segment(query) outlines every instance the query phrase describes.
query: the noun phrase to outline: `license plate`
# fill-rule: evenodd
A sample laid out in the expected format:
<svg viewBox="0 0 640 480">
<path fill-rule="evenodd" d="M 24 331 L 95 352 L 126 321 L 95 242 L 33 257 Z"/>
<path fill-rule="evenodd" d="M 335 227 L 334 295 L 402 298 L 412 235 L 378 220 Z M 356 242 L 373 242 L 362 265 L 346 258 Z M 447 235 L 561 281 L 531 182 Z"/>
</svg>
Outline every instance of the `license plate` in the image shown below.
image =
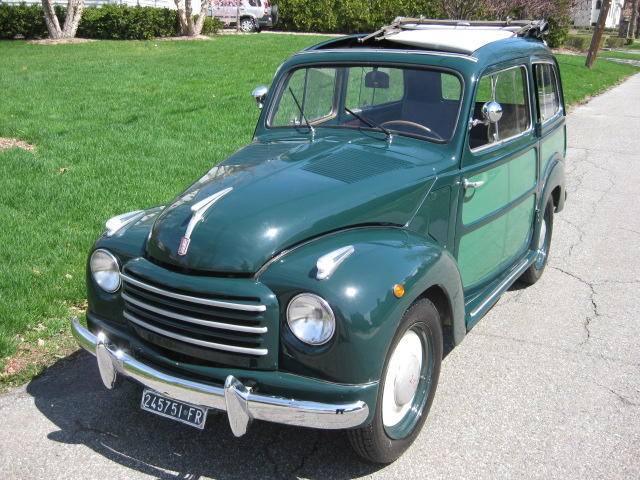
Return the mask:
<svg viewBox="0 0 640 480">
<path fill-rule="evenodd" d="M 140 406 L 144 410 L 175 420 L 200 429 L 204 429 L 207 411 L 201 407 L 168 398 L 150 389 L 145 389 L 143 392 Z"/>
</svg>

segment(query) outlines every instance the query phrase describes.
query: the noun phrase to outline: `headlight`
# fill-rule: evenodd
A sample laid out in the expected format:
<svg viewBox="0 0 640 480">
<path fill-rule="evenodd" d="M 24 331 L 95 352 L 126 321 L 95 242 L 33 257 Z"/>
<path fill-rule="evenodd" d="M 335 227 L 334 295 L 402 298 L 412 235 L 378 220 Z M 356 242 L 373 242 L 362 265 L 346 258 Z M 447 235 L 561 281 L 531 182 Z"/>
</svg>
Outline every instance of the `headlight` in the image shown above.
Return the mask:
<svg viewBox="0 0 640 480">
<path fill-rule="evenodd" d="M 120 275 L 118 262 L 114 255 L 106 250 L 98 249 L 92 253 L 90 260 L 90 268 L 95 281 L 104 291 L 111 293 L 115 292 L 120 286 Z"/>
<path fill-rule="evenodd" d="M 290 328 L 294 335 L 303 342 L 314 345 L 318 345 L 326 343 L 333 335 L 335 331 L 335 317 L 328 303 L 319 296 L 305 293 L 295 296 L 290 302 L 287 309 L 287 321 Z"/>
</svg>

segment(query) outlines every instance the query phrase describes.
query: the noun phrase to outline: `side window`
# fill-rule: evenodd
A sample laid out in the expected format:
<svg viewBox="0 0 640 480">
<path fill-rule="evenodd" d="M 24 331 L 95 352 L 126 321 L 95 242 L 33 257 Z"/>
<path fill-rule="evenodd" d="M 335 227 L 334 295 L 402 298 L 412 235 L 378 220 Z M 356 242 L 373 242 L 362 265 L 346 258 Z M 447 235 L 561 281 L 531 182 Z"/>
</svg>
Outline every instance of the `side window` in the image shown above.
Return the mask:
<svg viewBox="0 0 640 480">
<path fill-rule="evenodd" d="M 300 111 L 294 100 L 299 102 L 309 122 L 313 122 L 331 116 L 333 112 L 334 98 L 336 79 L 336 68 L 302 68 L 293 72 L 282 92 L 278 107 L 273 116 L 271 126 L 282 126 L 301 125 L 305 121 L 301 118 Z"/>
<path fill-rule="evenodd" d="M 538 110 L 540 115 L 540 122 L 544 122 L 553 117 L 559 112 L 560 106 L 557 77 L 554 65 L 546 63 L 534 64 L 538 106 Z"/>
<path fill-rule="evenodd" d="M 530 128 L 530 112 L 526 81 L 527 75 L 525 67 L 515 67 L 482 77 L 479 83 L 475 101 L 474 114 L 474 119 L 483 120 L 482 107 L 487 101 L 494 101 L 500 103 L 503 113 L 501 119 L 495 124 L 476 123 L 471 129 L 470 136 L 470 145 L 472 149 L 498 142 L 519 135 Z"/>
</svg>

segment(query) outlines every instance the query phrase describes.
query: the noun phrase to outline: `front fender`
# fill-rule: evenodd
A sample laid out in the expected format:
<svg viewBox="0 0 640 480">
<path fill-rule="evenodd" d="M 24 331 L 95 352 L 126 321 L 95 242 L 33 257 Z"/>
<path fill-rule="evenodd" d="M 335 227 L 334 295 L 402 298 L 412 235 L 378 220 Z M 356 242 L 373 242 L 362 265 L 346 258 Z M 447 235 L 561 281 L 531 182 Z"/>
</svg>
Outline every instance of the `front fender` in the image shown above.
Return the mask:
<svg viewBox="0 0 640 480">
<path fill-rule="evenodd" d="M 270 288 L 278 297 L 281 307 L 281 336 L 279 366 L 282 370 L 341 383 L 366 383 L 380 380 L 385 356 L 401 318 L 411 303 L 432 286 L 439 286 L 448 298 L 454 324 L 454 335 L 458 343 L 465 333 L 463 295 L 459 272 L 455 261 L 449 252 L 425 237 L 399 228 L 383 227 L 364 227 L 339 232 L 322 237 L 295 249 L 274 261 L 259 275 L 259 280 Z M 286 320 L 286 307 L 293 296 L 302 292 L 314 293 L 327 300 L 336 315 L 336 334 L 326 345 L 312 347 L 298 340 L 289 330 Z M 316 280 L 316 262 L 319 257 L 333 250 L 352 244 L 356 251 L 326 280 Z M 396 299 L 392 288 L 395 283 L 405 286 L 405 296 Z"/>
</svg>

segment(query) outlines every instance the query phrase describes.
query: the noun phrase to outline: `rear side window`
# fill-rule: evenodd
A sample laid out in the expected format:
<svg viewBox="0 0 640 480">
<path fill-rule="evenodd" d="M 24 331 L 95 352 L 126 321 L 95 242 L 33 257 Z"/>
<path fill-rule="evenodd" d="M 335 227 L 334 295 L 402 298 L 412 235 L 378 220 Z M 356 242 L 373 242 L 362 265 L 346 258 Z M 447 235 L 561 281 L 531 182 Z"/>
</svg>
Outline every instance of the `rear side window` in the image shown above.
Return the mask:
<svg viewBox="0 0 640 480">
<path fill-rule="evenodd" d="M 559 97 L 557 76 L 555 66 L 548 63 L 541 63 L 534 65 L 538 107 L 541 122 L 545 122 L 555 116 L 560 111 L 560 102 Z"/>
<path fill-rule="evenodd" d="M 470 148 L 477 148 L 517 136 L 527 131 L 530 127 L 530 109 L 527 91 L 527 76 L 525 67 L 515 67 L 482 77 L 477 90 L 474 109 L 474 119 L 482 119 L 482 107 L 486 102 L 493 101 L 500 103 L 503 111 L 501 119 L 496 124 L 485 124 L 479 123 L 471 129 L 470 140 Z"/>
</svg>

